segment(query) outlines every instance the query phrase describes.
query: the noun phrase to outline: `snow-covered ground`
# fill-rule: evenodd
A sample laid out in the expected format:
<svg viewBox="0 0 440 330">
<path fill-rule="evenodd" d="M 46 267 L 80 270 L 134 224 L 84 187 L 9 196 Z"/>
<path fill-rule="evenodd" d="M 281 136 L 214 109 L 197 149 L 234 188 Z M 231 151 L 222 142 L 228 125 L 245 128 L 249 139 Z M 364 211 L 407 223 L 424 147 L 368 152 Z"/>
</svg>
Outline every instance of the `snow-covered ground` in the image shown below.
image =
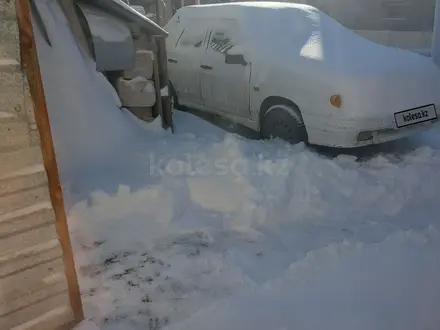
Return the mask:
<svg viewBox="0 0 440 330">
<path fill-rule="evenodd" d="M 427 147 L 422 141 L 416 149 L 399 154 L 380 154 L 360 163 L 354 156 L 342 155 L 332 159 L 321 155 L 300 145 L 293 147 L 280 141 L 265 142 L 249 140 L 220 130 L 188 114 L 176 113 L 177 133 L 173 135 L 148 127 L 136 147 L 115 151 L 115 161 L 66 183 L 69 218 L 87 315 L 102 324 L 103 329 L 156 329 L 169 323 L 175 323 L 202 310 L 184 329 L 436 329 L 440 323 L 440 249 L 438 188 L 440 184 L 440 148 Z M 433 132 L 423 137 L 440 140 L 439 133 Z M 215 164 L 226 165 L 217 170 Z"/>
<path fill-rule="evenodd" d="M 76 262 L 86 315 L 104 330 L 199 329 L 307 330 L 311 329 L 342 330 L 362 329 L 369 330 L 438 329 L 440 325 L 440 202 L 440 131 L 436 130 L 399 142 L 348 153 L 311 148 L 301 145 L 292 146 L 284 142 L 251 140 L 223 130 L 188 113 L 175 112 L 176 134 L 163 131 L 158 120 L 150 124 L 141 123 L 125 110 L 120 110 L 111 88 L 102 76 L 94 71 L 93 63 L 84 60 L 67 28 L 56 1 L 44 0 L 39 4 L 53 44 L 50 49 L 37 34 L 37 42 L 55 141 Z"/>
</svg>

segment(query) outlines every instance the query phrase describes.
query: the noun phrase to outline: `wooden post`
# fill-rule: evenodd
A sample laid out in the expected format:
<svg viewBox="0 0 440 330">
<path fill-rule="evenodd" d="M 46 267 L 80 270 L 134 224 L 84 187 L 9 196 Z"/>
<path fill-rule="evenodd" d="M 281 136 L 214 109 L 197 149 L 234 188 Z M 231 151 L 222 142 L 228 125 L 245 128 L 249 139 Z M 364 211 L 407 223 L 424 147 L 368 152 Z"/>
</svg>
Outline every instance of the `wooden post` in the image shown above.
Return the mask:
<svg viewBox="0 0 440 330">
<path fill-rule="evenodd" d="M 56 221 L 56 229 L 63 252 L 63 257 L 65 273 L 67 281 L 70 300 L 76 322 L 82 321 L 84 317 L 80 293 L 74 261 L 63 198 L 58 171 L 47 108 L 34 35 L 32 24 L 29 0 L 16 0 L 16 9 L 20 35 L 20 47 L 22 63 L 26 72 L 33 103 L 36 122 L 40 136 L 42 154 L 49 185 L 49 189 L 52 206 L 54 210 Z"/>
<path fill-rule="evenodd" d="M 156 13 L 157 23 L 162 27 L 167 24 L 170 19 L 172 18 L 173 14 L 173 5 L 172 0 L 156 0 Z"/>
<path fill-rule="evenodd" d="M 157 43 L 156 39 L 153 37 L 151 38 L 152 42 L 153 43 L 151 43 L 154 54 L 153 69 L 153 76 L 155 89 L 156 101 L 155 105 L 153 106 L 154 114 L 153 116 L 156 117 L 158 114 L 161 118 L 162 122 L 162 126 L 164 126 L 163 115 L 163 110 L 160 89 L 160 82 L 159 67 L 158 60 L 159 56 Z"/>
<path fill-rule="evenodd" d="M 162 27 L 163 25 L 163 15 L 164 11 L 163 0 L 156 0 L 156 23 Z"/>
<path fill-rule="evenodd" d="M 173 16 L 173 0 L 162 0 L 164 1 L 164 5 L 162 26 L 164 26 L 170 21 Z"/>
<path fill-rule="evenodd" d="M 170 97 L 169 81 L 167 61 L 166 47 L 165 38 L 161 37 L 156 37 L 157 51 L 157 58 L 160 88 L 161 93 L 160 94 L 162 109 L 162 114 L 161 112 L 163 128 L 167 128 L 170 127 L 172 131 L 174 130 L 173 125 L 172 118 L 171 95 Z"/>
</svg>

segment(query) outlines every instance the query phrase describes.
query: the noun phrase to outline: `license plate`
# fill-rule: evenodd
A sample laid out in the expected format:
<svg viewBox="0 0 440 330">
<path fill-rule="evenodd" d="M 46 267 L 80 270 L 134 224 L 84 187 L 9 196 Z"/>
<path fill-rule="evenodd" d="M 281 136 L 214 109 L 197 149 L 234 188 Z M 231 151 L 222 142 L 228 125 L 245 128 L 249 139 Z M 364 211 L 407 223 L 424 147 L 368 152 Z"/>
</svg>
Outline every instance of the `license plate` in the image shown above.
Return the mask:
<svg viewBox="0 0 440 330">
<path fill-rule="evenodd" d="M 394 114 L 395 119 L 397 127 L 399 128 L 428 121 L 432 120 L 437 119 L 437 115 L 435 107 L 432 103 L 431 105 L 421 107 L 403 111 Z"/>
</svg>

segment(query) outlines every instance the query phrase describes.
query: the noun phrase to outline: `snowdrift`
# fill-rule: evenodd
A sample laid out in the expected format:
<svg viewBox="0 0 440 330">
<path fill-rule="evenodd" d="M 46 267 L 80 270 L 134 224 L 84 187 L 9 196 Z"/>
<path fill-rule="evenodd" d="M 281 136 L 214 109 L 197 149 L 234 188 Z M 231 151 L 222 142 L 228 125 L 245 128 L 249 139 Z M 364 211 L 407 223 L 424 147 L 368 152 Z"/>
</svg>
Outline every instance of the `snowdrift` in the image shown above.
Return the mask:
<svg viewBox="0 0 440 330">
<path fill-rule="evenodd" d="M 367 246 L 360 245 L 334 265 L 327 268 L 301 285 L 295 284 L 291 275 L 299 275 L 292 272 L 274 286 L 271 282 L 262 290 L 246 294 L 241 294 L 212 305 L 185 321 L 164 329 L 169 330 L 206 330 L 242 329 L 263 330 L 271 329 L 296 330 L 316 329 L 337 330 L 369 330 L 373 329 L 382 330 L 399 329 L 403 330 L 424 329 L 435 329 L 435 325 L 440 323 L 440 317 L 437 312 L 440 305 L 439 292 L 433 289 L 432 285 L 440 275 L 440 257 L 436 251 L 440 248 L 438 232 L 428 230 L 423 237 L 413 233 L 399 233 L 388 237 L 385 241 Z M 414 269 L 425 269 L 424 273 L 414 272 Z M 313 258 L 309 258 L 309 267 L 313 262 Z"/>
<path fill-rule="evenodd" d="M 135 131 L 140 128 L 130 120 L 128 112 L 120 109 L 120 101 L 116 92 L 109 82 L 101 73 L 97 72 L 95 64 L 79 47 L 70 29 L 67 21 L 58 3 L 54 1 L 46 0 L 39 2 L 39 9 L 53 46 L 47 44 L 39 29 L 34 29 L 45 94 L 61 176 L 104 162 L 109 157 L 114 156 L 114 152 L 129 144 L 135 136 Z"/>
</svg>

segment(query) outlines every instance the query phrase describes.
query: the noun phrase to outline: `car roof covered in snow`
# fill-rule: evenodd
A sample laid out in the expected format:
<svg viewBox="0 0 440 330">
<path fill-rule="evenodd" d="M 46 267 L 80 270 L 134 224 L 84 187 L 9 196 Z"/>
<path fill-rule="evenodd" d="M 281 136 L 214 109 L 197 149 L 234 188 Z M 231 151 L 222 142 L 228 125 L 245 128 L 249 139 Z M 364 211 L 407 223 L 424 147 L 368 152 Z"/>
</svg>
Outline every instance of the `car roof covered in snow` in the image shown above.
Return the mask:
<svg viewBox="0 0 440 330">
<path fill-rule="evenodd" d="M 295 3 L 277 2 L 236 2 L 232 3 L 224 3 L 200 5 L 195 5 L 182 7 L 178 11 L 179 14 L 183 14 L 188 17 L 193 16 L 193 15 L 199 17 L 203 12 L 203 18 L 212 17 L 232 17 L 246 14 L 256 10 L 290 10 L 294 9 L 306 13 L 315 12 L 313 13 L 321 12 L 316 8 L 309 5 Z"/>
</svg>

